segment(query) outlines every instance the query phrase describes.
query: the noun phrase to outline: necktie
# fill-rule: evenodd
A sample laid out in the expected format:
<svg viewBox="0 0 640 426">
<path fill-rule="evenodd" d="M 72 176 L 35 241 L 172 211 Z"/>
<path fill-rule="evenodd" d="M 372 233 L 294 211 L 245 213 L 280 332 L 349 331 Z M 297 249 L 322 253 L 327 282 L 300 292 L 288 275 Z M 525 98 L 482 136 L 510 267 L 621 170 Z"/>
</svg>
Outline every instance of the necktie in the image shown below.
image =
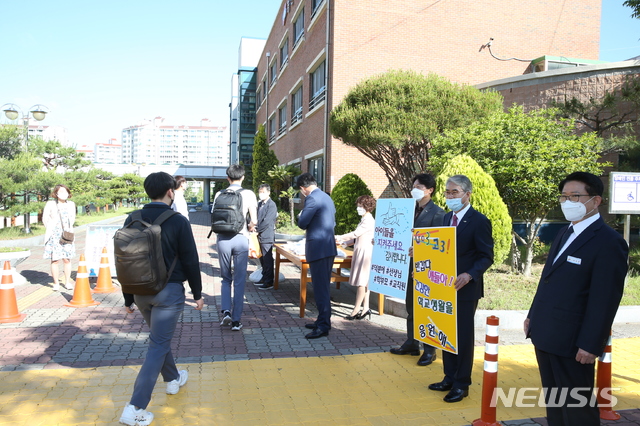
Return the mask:
<svg viewBox="0 0 640 426">
<path fill-rule="evenodd" d="M 559 245 L 558 244 L 556 255 L 560 252 L 566 243 L 569 237 L 573 234 L 574 230 L 572 226 L 569 226 L 565 231 L 561 237 Z"/>
<path fill-rule="evenodd" d="M 453 213 L 452 226 L 456 227 L 458 224 L 458 219 L 456 215 L 454 214 Z"/>
</svg>

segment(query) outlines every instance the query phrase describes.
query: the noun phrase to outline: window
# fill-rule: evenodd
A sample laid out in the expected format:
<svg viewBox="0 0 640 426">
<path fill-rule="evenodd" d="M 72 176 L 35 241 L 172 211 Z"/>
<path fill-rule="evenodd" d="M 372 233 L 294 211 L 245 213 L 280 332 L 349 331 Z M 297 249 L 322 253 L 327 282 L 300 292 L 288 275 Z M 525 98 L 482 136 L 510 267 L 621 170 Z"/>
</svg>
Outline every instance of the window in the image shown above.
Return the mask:
<svg viewBox="0 0 640 426">
<path fill-rule="evenodd" d="M 257 105 L 261 105 L 262 101 L 262 91 L 259 89 L 256 94 L 257 98 Z"/>
<path fill-rule="evenodd" d="M 291 101 L 292 106 L 291 109 L 291 125 L 293 125 L 299 121 L 302 117 L 302 85 L 297 91 L 293 93 Z"/>
<path fill-rule="evenodd" d="M 277 60 L 274 60 L 270 67 L 270 86 L 274 86 L 272 85 L 276 82 L 277 74 Z"/>
<path fill-rule="evenodd" d="M 286 132 L 287 120 L 287 108 L 285 103 L 279 110 L 279 128 L 278 135 L 282 135 Z"/>
<path fill-rule="evenodd" d="M 311 110 L 315 108 L 318 104 L 324 101 L 326 93 L 325 80 L 325 75 L 326 61 L 323 61 L 310 76 L 310 96 L 309 109 Z"/>
<path fill-rule="evenodd" d="M 280 68 L 282 69 L 287 62 L 288 60 L 288 36 L 284 41 L 283 45 L 280 48 Z"/>
<path fill-rule="evenodd" d="M 319 7 L 324 1 L 325 0 L 312 0 L 312 16 L 315 14 Z"/>
<path fill-rule="evenodd" d="M 312 174 L 316 179 L 317 184 L 320 189 L 324 189 L 324 179 L 323 158 L 321 157 L 316 157 L 308 160 L 308 172 Z"/>
<path fill-rule="evenodd" d="M 304 10 L 303 8 L 300 14 L 299 14 L 294 23 L 294 46 L 295 46 L 299 43 L 302 38 L 304 34 Z"/>
<path fill-rule="evenodd" d="M 272 116 L 269 120 L 268 126 L 269 130 L 269 143 L 271 143 L 275 141 L 276 133 L 276 127 L 275 116 Z"/>
</svg>

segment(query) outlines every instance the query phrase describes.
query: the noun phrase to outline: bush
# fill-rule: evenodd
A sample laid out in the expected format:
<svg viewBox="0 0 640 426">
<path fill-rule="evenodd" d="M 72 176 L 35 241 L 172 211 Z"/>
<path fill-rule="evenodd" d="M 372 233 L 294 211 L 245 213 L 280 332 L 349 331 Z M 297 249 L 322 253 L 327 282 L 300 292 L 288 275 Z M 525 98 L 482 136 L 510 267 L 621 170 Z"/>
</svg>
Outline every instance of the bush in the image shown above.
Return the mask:
<svg viewBox="0 0 640 426">
<path fill-rule="evenodd" d="M 338 235 L 344 234 L 352 231 L 356 228 L 360 221 L 360 217 L 357 213 L 356 208 L 356 202 L 357 198 L 363 195 L 367 195 L 372 196 L 372 193 L 364 181 L 355 174 L 349 173 L 342 177 L 336 184 L 331 194 L 331 197 L 335 205 L 336 211 L 336 221 L 335 234 Z"/>
<path fill-rule="evenodd" d="M 458 155 L 445 163 L 437 178 L 436 192 L 433 198 L 435 203 L 446 209 L 443 193 L 445 189 L 447 179 L 451 176 L 461 174 L 466 176 L 470 179 L 473 186 L 471 201 L 473 208 L 486 216 L 492 224 L 492 233 L 494 241 L 494 267 L 501 265 L 507 257 L 510 251 L 511 243 L 512 221 L 506 205 L 500 196 L 493 178 L 482 169 L 475 160 L 466 155 Z"/>
</svg>

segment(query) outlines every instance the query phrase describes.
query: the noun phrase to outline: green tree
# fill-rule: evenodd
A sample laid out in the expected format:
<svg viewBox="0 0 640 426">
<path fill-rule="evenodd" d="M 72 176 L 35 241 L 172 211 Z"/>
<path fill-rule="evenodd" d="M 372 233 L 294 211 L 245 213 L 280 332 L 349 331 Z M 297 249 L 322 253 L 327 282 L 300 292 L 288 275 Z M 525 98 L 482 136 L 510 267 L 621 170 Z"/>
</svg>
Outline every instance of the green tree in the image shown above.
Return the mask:
<svg viewBox="0 0 640 426">
<path fill-rule="evenodd" d="M 575 171 L 583 171 L 600 174 L 606 163 L 597 163 L 599 142 L 594 132 L 577 136 L 574 131 L 574 123 L 569 120 L 555 120 L 556 110 L 539 110 L 524 114 L 522 106 L 515 106 L 505 113 L 498 113 L 480 122 L 476 122 L 467 128 L 451 131 L 434 142 L 432 153 L 436 170 L 440 169 L 446 160 L 459 154 L 466 153 L 479 163 L 482 168 L 493 177 L 502 198 L 507 205 L 512 218 L 523 220 L 526 226 L 526 234 L 524 238 L 512 231 L 512 265 L 527 276 L 531 274 L 534 246 L 541 224 L 553 208 L 557 207 L 558 183 L 568 174 Z M 519 259 L 516 247 L 517 241 L 525 245 L 525 259 Z"/>
<path fill-rule="evenodd" d="M 296 166 L 290 165 L 285 166 L 275 165 L 268 172 L 269 180 L 272 190 L 272 198 L 275 197 L 274 200 L 278 198 L 287 198 L 280 195 L 285 188 L 289 188 L 292 184 L 292 178 L 300 174 L 300 170 Z"/>
<path fill-rule="evenodd" d="M 510 249 L 511 242 L 512 222 L 507 206 L 500 195 L 494 179 L 473 159 L 467 155 L 457 155 L 444 163 L 436 179 L 436 190 L 433 198 L 435 203 L 442 206 L 446 205 L 443 193 L 445 189 L 447 178 L 459 174 L 467 176 L 471 181 L 473 186 L 471 201 L 473 208 L 486 216 L 492 224 L 492 234 L 494 242 L 494 266 L 500 265 L 507 259 Z"/>
<path fill-rule="evenodd" d="M 253 189 L 256 194 L 260 185 L 269 182 L 269 172 L 273 167 L 278 165 L 278 160 L 275 154 L 269 147 L 266 136 L 264 127 L 261 123 L 259 127 L 254 139 L 253 152 L 253 162 L 252 166 L 253 180 Z"/>
<path fill-rule="evenodd" d="M 578 123 L 595 132 L 597 136 L 603 137 L 607 131 L 624 127 L 636 122 L 638 109 L 640 105 L 640 78 L 633 76 L 628 78 L 619 88 L 609 92 L 605 92 L 603 96 L 597 98 L 591 97 L 584 102 L 577 98 L 573 97 L 562 102 L 552 101 L 551 107 L 557 108 L 561 117 L 574 119 Z"/>
<path fill-rule="evenodd" d="M 43 165 L 47 170 L 58 170 L 59 167 L 65 170 L 77 170 L 89 166 L 93 163 L 85 158 L 84 153 L 78 153 L 74 148 L 61 146 L 63 145 L 57 141 L 45 141 L 38 137 L 34 138 L 30 138 L 28 142 L 28 151 L 42 159 Z"/>
<path fill-rule="evenodd" d="M 33 193 L 33 181 L 39 173 L 41 165 L 38 159 L 32 155 L 24 152 L 20 152 L 12 159 L 4 158 L 0 158 L 0 200 L 2 207 L 0 210 L 0 215 L 7 217 L 38 211 L 41 206 L 37 203 L 24 203 L 24 197 L 26 193 L 27 197 Z"/>
<path fill-rule="evenodd" d="M 397 197 L 409 197 L 411 188 L 404 183 L 409 182 L 415 174 L 428 170 L 429 150 L 434 138 L 448 130 L 464 126 L 503 109 L 501 94 L 494 92 L 482 92 L 470 86 L 456 84 L 434 74 L 426 76 L 410 71 L 392 71 L 363 81 L 350 90 L 342 102 L 332 110 L 330 120 L 330 130 L 335 137 L 339 138 L 347 145 L 355 147 L 363 154 L 374 161 L 383 169 L 393 191 Z"/>
<path fill-rule="evenodd" d="M 117 176 L 109 180 L 109 195 L 105 198 L 109 198 L 115 205 L 117 211 L 118 204 L 124 200 L 131 200 L 136 202 L 141 198 L 147 197 L 143 186 L 144 179 L 136 174 L 129 173 L 122 176 Z"/>
<path fill-rule="evenodd" d="M 22 143 L 24 134 L 23 133 L 22 128 L 14 125 L 0 125 L 0 158 L 7 159 L 13 159 L 18 153 L 22 151 Z"/>
<path fill-rule="evenodd" d="M 640 0 L 627 0 L 623 2 L 623 5 L 632 8 L 632 15 L 630 15 L 634 18 L 640 18 Z"/>
<path fill-rule="evenodd" d="M 350 173 L 343 176 L 336 184 L 331 193 L 331 197 L 334 203 L 336 210 L 335 216 L 336 220 L 335 233 L 339 235 L 353 231 L 358 225 L 360 218 L 356 210 L 356 202 L 357 198 L 363 195 L 367 195 L 372 196 L 372 193 L 364 181 L 356 174 Z"/>
<path fill-rule="evenodd" d="M 299 191 L 290 186 L 285 190 L 280 192 L 279 197 L 288 201 L 291 228 L 295 226 L 294 205 L 293 199 L 297 196 L 298 192 Z"/>
</svg>

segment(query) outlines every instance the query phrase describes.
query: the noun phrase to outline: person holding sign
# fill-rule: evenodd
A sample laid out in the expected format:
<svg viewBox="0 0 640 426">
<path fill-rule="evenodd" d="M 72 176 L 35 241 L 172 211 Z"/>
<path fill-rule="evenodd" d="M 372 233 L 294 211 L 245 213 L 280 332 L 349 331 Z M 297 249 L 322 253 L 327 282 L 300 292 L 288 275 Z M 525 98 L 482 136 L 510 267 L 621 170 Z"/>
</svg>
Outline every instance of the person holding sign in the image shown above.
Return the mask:
<svg viewBox="0 0 640 426">
<path fill-rule="evenodd" d="M 425 173 L 416 175 L 413 180 L 413 188 L 411 192 L 412 197 L 416 202 L 414 217 L 414 228 L 433 227 L 443 226 L 444 211 L 432 201 L 431 196 L 435 190 L 436 182 L 434 177 L 430 174 Z M 413 304 L 414 293 L 413 274 L 413 259 L 411 258 L 409 270 L 410 270 L 405 300 L 407 313 L 407 340 L 399 347 L 391 348 L 390 353 L 398 355 L 404 355 L 408 354 L 416 356 L 420 354 L 420 349 L 419 342 L 414 339 Z M 431 364 L 436 358 L 436 353 L 435 348 L 425 343 L 423 344 L 424 352 L 416 364 L 422 366 L 426 366 Z"/>
<path fill-rule="evenodd" d="M 376 201 L 372 196 L 364 195 L 357 198 L 356 203 L 358 214 L 363 217 L 354 231 L 340 236 L 336 236 L 336 242 L 348 245 L 354 244 L 354 250 L 352 258 L 352 267 L 349 280 L 350 285 L 357 287 L 356 299 L 352 314 L 345 317 L 348 320 L 360 320 L 366 317 L 371 317 L 371 311 L 369 307 L 370 291 L 368 286 L 371 266 L 375 221 L 371 213 L 376 208 Z"/>
<path fill-rule="evenodd" d="M 310 268 L 318 314 L 317 320 L 313 323 L 306 324 L 305 327 L 313 330 L 304 337 L 311 340 L 328 335 L 331 328 L 330 320 L 331 316 L 330 283 L 333 264 L 337 251 L 334 232 L 335 224 L 335 206 L 330 196 L 319 188 L 314 176 L 309 173 L 302 173 L 297 180 L 297 185 L 305 198 L 304 206 L 298 218 L 298 226 L 306 231 L 305 256 Z"/>
<path fill-rule="evenodd" d="M 455 226 L 456 230 L 457 252 L 456 250 L 457 275 L 454 285 L 457 292 L 457 321 L 458 355 L 443 351 L 444 379 L 440 382 L 429 385 L 430 390 L 449 392 L 444 398 L 444 402 L 458 402 L 468 395 L 472 372 L 474 348 L 474 317 L 478 302 L 483 295 L 483 274 L 493 263 L 493 241 L 491 223 L 485 216 L 471 207 L 470 202 L 472 191 L 471 181 L 465 175 L 454 175 L 447 180 L 445 194 L 447 207 L 452 210 L 445 215 L 443 225 Z"/>
<path fill-rule="evenodd" d="M 600 178 L 590 173 L 576 172 L 569 175 L 560 183 L 558 200 L 566 220 L 572 223 L 560 230 L 552 245 L 524 326 L 526 337 L 531 339 L 534 346 L 543 388 L 547 389 L 545 396 L 547 419 L 549 425 L 600 425 L 599 410 L 593 398 L 595 359 L 602 354 L 608 340 L 611 327 L 622 297 L 628 265 L 628 245 L 621 236 L 604 222 L 598 211 L 601 204 L 604 187 Z M 556 396 L 566 392 L 570 394 L 565 399 Z"/>
</svg>

